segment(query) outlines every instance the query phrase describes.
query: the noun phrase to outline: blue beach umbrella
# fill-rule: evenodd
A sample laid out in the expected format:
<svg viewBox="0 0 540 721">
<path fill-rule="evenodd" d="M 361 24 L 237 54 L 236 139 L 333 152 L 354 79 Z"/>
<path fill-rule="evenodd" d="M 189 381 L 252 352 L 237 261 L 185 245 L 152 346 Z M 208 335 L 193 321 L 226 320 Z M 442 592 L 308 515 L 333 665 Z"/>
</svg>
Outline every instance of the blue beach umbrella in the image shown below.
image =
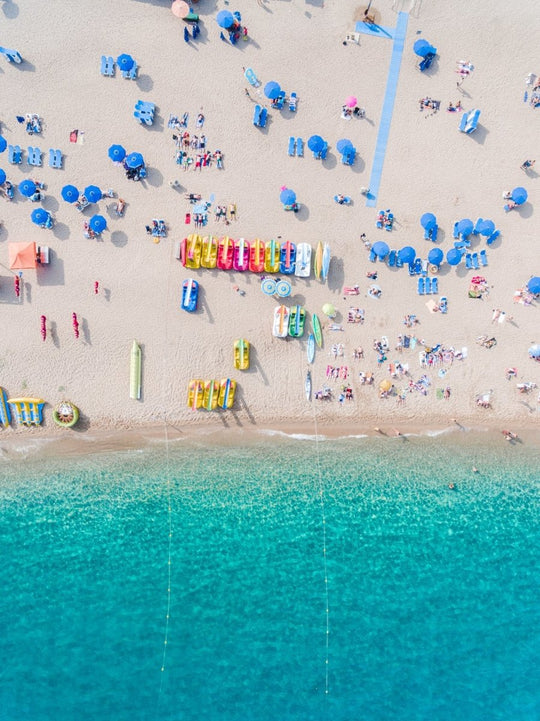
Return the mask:
<svg viewBox="0 0 540 721">
<path fill-rule="evenodd" d="M 527 284 L 527 288 L 530 293 L 535 294 L 535 295 L 540 293 L 540 277 L 534 277 L 529 280 Z"/>
<path fill-rule="evenodd" d="M 433 213 L 427 212 L 422 215 L 420 219 L 420 223 L 423 228 L 428 230 L 432 228 L 436 225 L 436 217 Z"/>
<path fill-rule="evenodd" d="M 398 251 L 398 256 L 399 260 L 403 263 L 409 263 L 413 262 L 416 256 L 416 252 L 414 248 L 410 246 L 406 246 Z"/>
<path fill-rule="evenodd" d="M 429 53 L 435 54 L 436 50 L 429 42 L 424 39 L 419 39 L 414 43 L 413 48 L 414 53 L 420 57 L 426 57 Z"/>
<path fill-rule="evenodd" d="M 92 203 L 96 203 L 102 199 L 103 194 L 99 187 L 92 185 L 88 185 L 84 190 L 84 195 L 88 201 Z"/>
<path fill-rule="evenodd" d="M 439 266 L 444 257 L 443 251 L 439 248 L 433 248 L 428 255 L 428 263 Z"/>
<path fill-rule="evenodd" d="M 473 221 L 467 218 L 459 220 L 457 227 L 457 232 L 462 235 L 467 236 L 471 233 L 474 227 Z"/>
<path fill-rule="evenodd" d="M 0 169 L 0 184 L 4 183 L 7 177 L 5 171 L 2 169 Z"/>
<path fill-rule="evenodd" d="M 517 187 L 512 191 L 511 196 L 512 200 L 518 205 L 524 204 L 528 197 L 527 191 L 522 187 Z"/>
<path fill-rule="evenodd" d="M 4 152 L 7 146 L 7 142 L 5 138 L 2 136 L 0 136 L 0 152 Z"/>
<path fill-rule="evenodd" d="M 378 241 L 373 244 L 372 249 L 375 254 L 382 259 L 388 255 L 390 249 L 387 243 L 383 241 Z"/>
<path fill-rule="evenodd" d="M 321 136 L 317 135 L 313 135 L 308 139 L 307 144 L 309 149 L 314 152 L 320 152 L 324 146 L 324 140 Z"/>
<path fill-rule="evenodd" d="M 111 146 L 110 146 L 108 150 L 108 154 L 109 158 L 115 162 L 121 162 L 125 158 L 126 154 L 126 150 L 120 145 L 116 144 Z"/>
<path fill-rule="evenodd" d="M 230 11 L 226 10 L 222 10 L 216 15 L 216 20 L 218 24 L 221 28 L 227 29 L 234 25 L 235 21 L 234 17 Z"/>
<path fill-rule="evenodd" d="M 490 236 L 494 232 L 495 228 L 495 224 L 492 220 L 486 219 L 479 226 L 478 231 L 481 235 L 486 236 Z"/>
<path fill-rule="evenodd" d="M 461 262 L 462 258 L 462 254 L 460 250 L 456 248 L 452 248 L 447 252 L 446 259 L 449 264 L 453 266 L 457 265 Z"/>
<path fill-rule="evenodd" d="M 339 153 L 345 153 L 348 149 L 353 147 L 353 146 L 352 142 L 348 139 L 339 139 L 336 145 L 336 148 Z"/>
<path fill-rule="evenodd" d="M 281 91 L 280 85 L 275 81 L 271 81 L 265 84 L 264 93 L 267 98 L 272 99 L 276 99 L 280 95 Z"/>
<path fill-rule="evenodd" d="M 38 225 L 42 225 L 46 223 L 49 217 L 49 213 L 45 209 L 41 208 L 36 208 L 38 209 L 33 210 L 31 214 L 31 218 L 32 222 Z"/>
<path fill-rule="evenodd" d="M 26 197 L 30 197 L 36 192 L 37 188 L 34 182 L 28 179 L 24 179 L 19 185 L 18 188 L 21 194 Z"/>
<path fill-rule="evenodd" d="M 296 194 L 293 190 L 285 188 L 287 189 L 282 190 L 280 194 L 280 200 L 282 204 L 287 205 L 293 205 L 296 201 Z"/>
<path fill-rule="evenodd" d="M 122 54 L 118 56 L 118 57 L 116 62 L 121 71 L 128 71 L 132 69 L 134 64 L 134 59 L 128 54 Z"/>
<path fill-rule="evenodd" d="M 125 158 L 125 162 L 128 168 L 132 169 L 136 169 L 144 165 L 144 159 L 141 153 L 136 152 L 132 152 Z"/>
<path fill-rule="evenodd" d="M 77 188 L 73 185 L 67 185 L 62 188 L 61 193 L 62 197 L 66 202 L 71 203 L 75 202 L 79 196 L 79 192 Z"/>
<path fill-rule="evenodd" d="M 92 231 L 99 234 L 105 230 L 107 226 L 107 221 L 103 216 L 99 215 L 93 215 L 89 222 L 89 226 Z"/>
<path fill-rule="evenodd" d="M 529 355 L 533 358 L 539 358 L 540 356 L 540 344 L 536 344 L 532 346 L 528 349 L 528 351 Z"/>
</svg>

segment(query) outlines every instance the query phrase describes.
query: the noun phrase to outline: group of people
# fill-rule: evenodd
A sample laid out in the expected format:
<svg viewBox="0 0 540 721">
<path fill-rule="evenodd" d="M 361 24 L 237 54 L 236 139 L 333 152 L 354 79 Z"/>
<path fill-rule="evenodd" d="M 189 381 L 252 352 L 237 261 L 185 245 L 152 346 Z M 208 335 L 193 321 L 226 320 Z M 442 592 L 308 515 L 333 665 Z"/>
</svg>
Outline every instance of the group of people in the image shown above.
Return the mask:
<svg viewBox="0 0 540 721">
<path fill-rule="evenodd" d="M 25 124 L 25 130 L 29 135 L 38 134 L 42 133 L 42 121 L 38 114 L 32 113 L 28 113 L 24 116 L 16 116 L 17 122 L 21 124 Z"/>
<path fill-rule="evenodd" d="M 365 109 L 358 106 L 350 107 L 344 104 L 342 107 L 341 117 L 344 119 L 351 119 L 352 117 L 361 118 L 365 118 Z"/>
<path fill-rule="evenodd" d="M 215 152 L 206 151 L 202 153 L 198 153 L 193 157 L 188 150 L 183 150 L 179 147 L 176 152 L 176 164 L 183 166 L 184 171 L 188 171 L 191 166 L 194 170 L 198 169 L 200 170 L 204 167 L 209 167 L 214 160 L 218 169 L 223 169 L 223 153 L 219 150 L 213 151 Z"/>
<path fill-rule="evenodd" d="M 145 227 L 146 233 L 155 237 L 166 237 L 167 233 L 166 225 L 164 220 L 152 219 L 152 225 L 146 225 Z"/>
</svg>

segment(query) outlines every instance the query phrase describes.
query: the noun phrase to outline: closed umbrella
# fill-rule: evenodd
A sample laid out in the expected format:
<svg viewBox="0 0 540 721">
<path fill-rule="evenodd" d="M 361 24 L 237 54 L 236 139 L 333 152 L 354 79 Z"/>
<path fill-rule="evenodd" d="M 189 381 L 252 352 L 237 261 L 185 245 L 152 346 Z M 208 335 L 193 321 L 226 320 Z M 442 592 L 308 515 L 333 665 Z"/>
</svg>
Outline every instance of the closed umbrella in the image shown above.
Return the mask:
<svg viewBox="0 0 540 721">
<path fill-rule="evenodd" d="M 290 296 L 292 291 L 292 287 L 289 281 L 281 280 L 276 283 L 276 292 L 278 296 L 282 297 L 286 297 Z"/>
<path fill-rule="evenodd" d="M 321 136 L 317 135 L 313 135 L 308 139 L 307 144 L 309 149 L 314 152 L 320 152 L 324 146 L 324 140 Z"/>
<path fill-rule="evenodd" d="M 524 204 L 528 197 L 528 194 L 525 188 L 521 187 L 517 187 L 512 190 L 511 196 L 512 200 L 518 205 Z"/>
<path fill-rule="evenodd" d="M 261 283 L 261 289 L 263 293 L 270 296 L 276 294 L 276 280 L 269 278 L 265 278 Z"/>
<path fill-rule="evenodd" d="M 280 95 L 281 91 L 280 85 L 275 81 L 271 81 L 265 84 L 264 93 L 267 98 L 272 99 L 276 99 Z"/>
<path fill-rule="evenodd" d="M 118 57 L 116 62 L 120 70 L 124 72 L 130 71 L 133 67 L 134 63 L 134 59 L 128 54 L 122 54 L 118 56 Z"/>
<path fill-rule="evenodd" d="M 111 146 L 110 146 L 108 150 L 108 154 L 109 158 L 115 162 L 121 162 L 125 158 L 126 154 L 126 150 L 120 145 L 116 144 Z"/>
<path fill-rule="evenodd" d="M 67 185 L 62 188 L 61 193 L 62 197 L 66 202 L 71 203 L 76 202 L 79 196 L 79 192 L 77 188 L 73 185 Z"/>
<path fill-rule="evenodd" d="M 2 169 L 0 169 L 0 184 L 4 183 L 6 180 L 6 176 L 7 178 L 5 171 Z"/>
<path fill-rule="evenodd" d="M 336 147 L 337 151 L 341 153 L 345 153 L 348 149 L 352 148 L 353 146 L 352 142 L 348 139 L 343 138 L 345 139 L 341 139 L 337 141 Z"/>
<path fill-rule="evenodd" d="M 4 152 L 7 146 L 7 142 L 5 138 L 2 136 L 0 136 L 0 152 Z"/>
<path fill-rule="evenodd" d="M 420 219 L 420 223 L 423 228 L 428 230 L 432 228 L 436 225 L 436 217 L 433 213 L 427 212 L 422 215 Z"/>
<path fill-rule="evenodd" d="M 462 254 L 460 250 L 456 248 L 452 248 L 447 252 L 446 259 L 449 264 L 453 266 L 457 265 L 461 262 L 462 258 Z"/>
<path fill-rule="evenodd" d="M 439 248 L 433 248 L 428 255 L 428 263 L 439 266 L 444 257 L 443 251 Z"/>
<path fill-rule="evenodd" d="M 129 169 L 136 169 L 144 165 L 144 159 L 141 153 L 135 152 L 131 152 L 125 159 L 125 163 Z"/>
<path fill-rule="evenodd" d="M 42 225 L 46 223 L 49 217 L 49 213 L 45 209 L 41 208 L 36 208 L 38 209 L 33 210 L 31 214 L 31 219 L 33 223 L 38 225 Z"/>
<path fill-rule="evenodd" d="M 357 98 L 354 96 L 348 96 L 345 102 L 345 105 L 350 108 L 354 108 L 357 104 Z"/>
<path fill-rule="evenodd" d="M 478 231 L 481 235 L 486 236 L 491 236 L 495 229 L 495 223 L 491 220 L 485 219 L 479 226 Z"/>
<path fill-rule="evenodd" d="M 88 185 L 84 190 L 84 195 L 89 202 L 95 203 L 102 199 L 103 195 L 99 187 L 92 185 Z"/>
<path fill-rule="evenodd" d="M 535 295 L 540 293 L 540 277 L 534 277 L 529 280 L 527 284 L 527 288 L 529 292 Z"/>
<path fill-rule="evenodd" d="M 457 227 L 457 232 L 464 236 L 469 236 L 472 231 L 474 226 L 473 221 L 467 218 L 459 220 Z"/>
<path fill-rule="evenodd" d="M 376 256 L 382 259 L 388 255 L 390 249 L 387 243 L 383 241 L 378 241 L 372 245 L 372 249 Z"/>
<path fill-rule="evenodd" d="M 34 182 L 28 179 L 25 179 L 20 183 L 18 187 L 21 194 L 26 197 L 31 197 L 36 192 L 37 188 Z"/>
<path fill-rule="evenodd" d="M 99 215 L 93 215 L 89 222 L 89 227 L 94 233 L 99 234 L 105 230 L 107 226 L 107 221 L 103 216 Z"/>
<path fill-rule="evenodd" d="M 325 303 L 322 308 L 323 313 L 329 317 L 330 318 L 334 318 L 336 314 L 336 310 L 332 303 Z"/>
<path fill-rule="evenodd" d="M 531 357 L 537 359 L 535 358 L 540 358 L 540 344 L 535 344 L 529 348 L 528 352 Z"/>
<path fill-rule="evenodd" d="M 406 246 L 398 251 L 398 256 L 399 260 L 403 263 L 409 263 L 413 262 L 416 256 L 416 252 L 414 248 L 410 246 Z"/>
<path fill-rule="evenodd" d="M 218 24 L 221 28 L 227 29 L 234 25 L 235 21 L 233 14 L 229 11 L 223 10 L 217 13 L 216 20 Z"/>
<path fill-rule="evenodd" d="M 281 191 L 280 196 L 280 201 L 285 205 L 293 205 L 296 201 L 296 194 L 293 190 L 285 188 L 285 189 Z"/>
</svg>

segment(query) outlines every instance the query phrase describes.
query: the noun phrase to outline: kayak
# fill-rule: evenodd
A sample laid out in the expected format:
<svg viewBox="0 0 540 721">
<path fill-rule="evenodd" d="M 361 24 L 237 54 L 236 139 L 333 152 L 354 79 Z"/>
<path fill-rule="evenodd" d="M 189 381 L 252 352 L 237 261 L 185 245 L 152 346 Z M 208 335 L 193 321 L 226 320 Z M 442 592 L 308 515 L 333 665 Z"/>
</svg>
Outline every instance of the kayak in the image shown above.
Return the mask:
<svg viewBox="0 0 540 721">
<path fill-rule="evenodd" d="M 313 314 L 312 317 L 312 321 L 313 333 L 316 343 L 319 348 L 322 347 L 322 331 L 320 322 L 317 315 Z"/>
</svg>

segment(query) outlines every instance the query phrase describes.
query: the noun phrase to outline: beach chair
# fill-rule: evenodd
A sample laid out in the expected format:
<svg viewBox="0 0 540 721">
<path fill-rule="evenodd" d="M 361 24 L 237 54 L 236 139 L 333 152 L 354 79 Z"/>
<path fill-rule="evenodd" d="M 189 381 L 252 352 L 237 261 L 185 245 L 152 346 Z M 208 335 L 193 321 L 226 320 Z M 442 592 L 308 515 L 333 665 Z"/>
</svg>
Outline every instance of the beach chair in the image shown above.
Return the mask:
<svg viewBox="0 0 540 721">
<path fill-rule="evenodd" d="M 421 275 L 418 279 L 417 291 L 419 295 L 424 295 L 425 293 L 425 278 Z"/>
<path fill-rule="evenodd" d="M 14 146 L 9 144 L 8 149 L 8 161 L 12 164 L 20 164 L 22 161 L 22 151 L 19 145 Z"/>
<path fill-rule="evenodd" d="M 422 261 L 421 259 L 421 271 L 422 275 L 427 276 L 428 270 L 428 263 L 427 259 L 423 259 Z"/>
<path fill-rule="evenodd" d="M 272 107 L 281 110 L 283 107 L 286 95 L 285 91 L 281 91 L 277 98 L 276 99 L 272 101 Z"/>
<path fill-rule="evenodd" d="M 424 228 L 424 239 L 427 240 L 431 240 L 431 229 L 426 228 L 425 230 Z"/>
<path fill-rule="evenodd" d="M 472 252 L 472 265 L 473 269 L 477 270 L 480 266 L 479 262 L 478 253 L 474 252 L 473 254 Z"/>
<path fill-rule="evenodd" d="M 101 61 L 101 74 L 110 77 L 114 76 L 114 58 L 110 56 L 102 56 Z"/>
<path fill-rule="evenodd" d="M 466 244 L 465 241 L 461 240 L 454 242 L 454 247 L 459 250 L 462 250 L 466 248 Z"/>
<path fill-rule="evenodd" d="M 454 239 L 458 239 L 459 237 L 458 226 L 458 222 L 457 220 L 454 224 L 453 231 L 453 237 Z"/>
<path fill-rule="evenodd" d="M 478 235 L 479 233 L 479 228 L 482 223 L 483 223 L 483 219 L 479 217 L 476 222 L 472 232 L 474 235 Z"/>
<path fill-rule="evenodd" d="M 396 268 L 400 268 L 403 267 L 403 262 L 400 257 L 399 254 L 396 253 Z"/>
<path fill-rule="evenodd" d="M 345 42 L 355 42 L 353 43 L 359 44 L 360 38 L 360 33 L 354 32 L 352 32 L 347 34 L 345 38 Z"/>
<path fill-rule="evenodd" d="M 500 231 L 499 230 L 495 230 L 492 234 L 493 235 L 489 236 L 486 240 L 486 243 L 488 246 L 492 244 L 499 236 L 500 235 Z"/>
<path fill-rule="evenodd" d="M 352 166 L 354 163 L 356 154 L 356 150 L 354 147 L 349 150 L 343 154 L 342 159 L 342 163 L 348 165 Z"/>
<path fill-rule="evenodd" d="M 388 266 L 391 267 L 395 267 L 396 263 L 396 254 L 397 256 L 396 250 L 392 249 L 389 253 L 388 258 Z"/>
<path fill-rule="evenodd" d="M 481 112 L 479 109 L 476 109 L 469 114 L 469 118 L 464 131 L 468 134 L 472 133 L 477 128 L 479 116 Z"/>
<path fill-rule="evenodd" d="M 60 169 L 62 166 L 62 154 L 60 150 L 56 149 L 49 149 L 49 166 L 53 168 Z"/>
<path fill-rule="evenodd" d="M 288 151 L 288 155 L 290 156 L 294 156 L 296 151 L 296 141 L 295 139 L 292 135 L 289 139 Z"/>
<path fill-rule="evenodd" d="M 260 117 L 262 110 L 261 106 L 257 104 L 254 109 L 253 121 L 252 121 L 254 125 L 259 126 L 260 122 Z"/>
<path fill-rule="evenodd" d="M 303 157 L 304 153 L 304 143 L 302 138 L 298 137 L 296 141 L 297 151 L 297 156 L 299 157 Z"/>
<path fill-rule="evenodd" d="M 448 304 L 447 297 L 445 296 L 441 296 L 439 300 L 439 309 L 441 313 L 446 314 L 448 309 Z"/>
<path fill-rule="evenodd" d="M 325 160 L 327 155 L 328 147 L 328 143 L 325 141 L 323 145 L 323 147 L 319 154 L 320 159 Z"/>
<path fill-rule="evenodd" d="M 465 132 L 469 115 L 469 113 L 465 112 L 464 112 L 461 118 L 460 122 L 459 129 L 461 132 Z"/>
<path fill-rule="evenodd" d="M 42 151 L 38 147 L 34 147 L 28 146 L 28 153 L 27 164 L 34 166 L 42 166 Z"/>
<path fill-rule="evenodd" d="M 416 257 L 414 266 L 415 270 L 415 274 L 421 274 L 422 272 L 422 260 L 421 258 L 417 258 Z"/>
<path fill-rule="evenodd" d="M 416 275 L 415 264 L 414 266 L 414 261 L 408 263 L 408 271 L 409 275 L 413 276 Z"/>
<path fill-rule="evenodd" d="M 419 66 L 420 71 L 423 72 L 428 69 L 431 65 L 435 57 L 435 53 L 428 53 L 423 59 L 420 63 Z"/>
<path fill-rule="evenodd" d="M 482 266 L 484 266 L 484 267 L 488 265 L 487 254 L 485 249 L 482 249 L 479 254 L 480 261 Z"/>
<path fill-rule="evenodd" d="M 393 227 L 394 218 L 393 213 L 387 211 L 386 220 L 384 224 L 384 227 L 386 231 L 391 231 Z"/>
<path fill-rule="evenodd" d="M 132 116 L 137 119 L 140 124 L 151 125 L 153 124 L 154 119 L 152 114 L 147 113 L 135 110 Z"/>
<path fill-rule="evenodd" d="M 135 79 L 137 78 L 138 66 L 136 62 L 135 61 L 131 69 L 127 71 L 121 71 L 121 74 L 123 78 L 128 79 Z"/>
<path fill-rule="evenodd" d="M 259 127 L 264 128 L 266 125 L 268 113 L 267 108 L 263 107 L 260 114 L 259 121 Z"/>
<path fill-rule="evenodd" d="M 436 223 L 430 230 L 430 239 L 433 243 L 437 241 L 438 231 L 438 226 Z"/>
<path fill-rule="evenodd" d="M 431 280 L 431 293 L 434 294 L 438 294 L 438 279 L 437 277 L 433 277 Z"/>
<path fill-rule="evenodd" d="M 382 229 L 385 217 L 385 213 L 383 210 L 379 210 L 377 218 L 376 225 L 377 228 Z"/>
<path fill-rule="evenodd" d="M 466 256 L 466 267 L 467 269 L 471 269 L 473 268 L 472 255 L 471 253 L 467 253 Z"/>
<path fill-rule="evenodd" d="M 425 277 L 421 276 L 424 280 L 424 288 L 425 294 L 431 294 L 432 290 L 431 278 L 429 277 Z"/>
<path fill-rule="evenodd" d="M 294 91 L 290 96 L 289 101 L 289 110 L 292 112 L 296 112 L 297 108 L 297 95 Z"/>
<path fill-rule="evenodd" d="M 376 262 L 377 258 L 377 256 L 373 249 L 373 247 L 370 251 L 369 260 L 372 262 Z"/>
</svg>

